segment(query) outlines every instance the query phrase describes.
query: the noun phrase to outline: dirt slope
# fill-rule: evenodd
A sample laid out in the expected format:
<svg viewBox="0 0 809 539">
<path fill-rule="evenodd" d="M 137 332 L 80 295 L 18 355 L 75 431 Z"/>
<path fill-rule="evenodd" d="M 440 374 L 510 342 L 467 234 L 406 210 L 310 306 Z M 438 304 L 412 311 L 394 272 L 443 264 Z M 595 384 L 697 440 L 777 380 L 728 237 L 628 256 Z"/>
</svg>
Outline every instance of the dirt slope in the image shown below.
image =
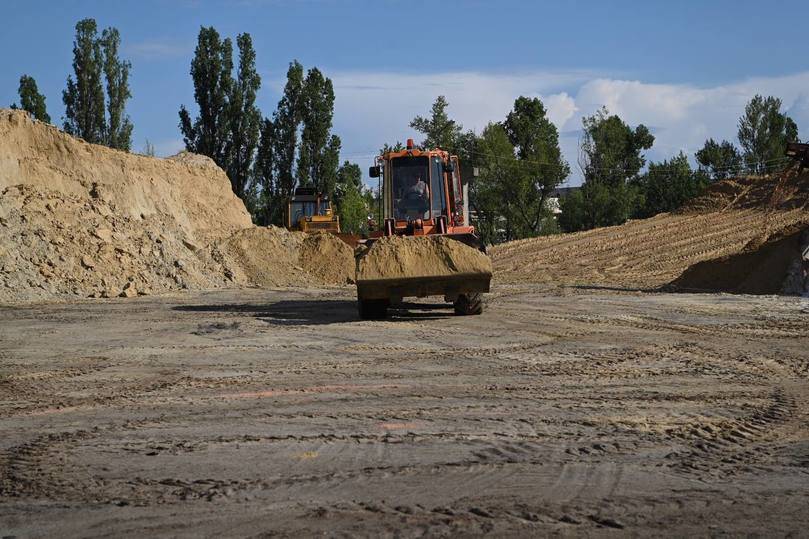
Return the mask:
<svg viewBox="0 0 809 539">
<path fill-rule="evenodd" d="M 201 289 L 231 286 L 304 286 L 346 283 L 354 274 L 353 250 L 335 238 L 307 239 L 304 234 L 273 228 L 254 228 L 242 201 L 232 193 L 227 175 L 207 157 L 184 153 L 165 160 L 140 156 L 82 142 L 19 111 L 0 110 L 0 303 L 71 297 L 93 297 L 134 296 L 180 289 Z"/>
<path fill-rule="evenodd" d="M 756 256 L 746 258 L 748 263 L 756 262 L 756 271 L 748 272 L 747 283 L 740 289 L 722 279 L 690 281 L 679 277 L 691 266 L 709 261 L 723 261 L 729 257 L 771 248 L 770 244 L 809 228 L 809 173 L 792 170 L 781 176 L 736 179 L 718 183 L 678 214 L 662 214 L 649 219 L 629 222 L 624 225 L 568 234 L 517 241 L 497 246 L 491 250 L 497 281 L 501 283 L 529 282 L 610 286 L 646 289 L 661 287 L 673 282 L 680 287 L 712 290 L 777 292 L 772 285 L 765 286 L 758 281 L 774 271 L 786 279 L 791 255 L 781 254 L 784 263 L 760 265 Z M 731 262 L 728 277 L 736 272 Z M 760 262 L 772 260 L 765 256 Z M 760 270 L 761 276 L 752 275 Z"/>
</svg>

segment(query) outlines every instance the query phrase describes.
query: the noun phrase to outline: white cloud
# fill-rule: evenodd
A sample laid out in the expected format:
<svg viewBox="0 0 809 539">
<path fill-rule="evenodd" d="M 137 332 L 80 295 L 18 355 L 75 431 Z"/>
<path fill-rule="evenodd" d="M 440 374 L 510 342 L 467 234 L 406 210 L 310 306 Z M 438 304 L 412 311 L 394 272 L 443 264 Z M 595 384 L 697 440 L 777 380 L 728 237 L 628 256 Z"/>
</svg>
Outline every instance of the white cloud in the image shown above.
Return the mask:
<svg viewBox="0 0 809 539">
<path fill-rule="evenodd" d="M 756 93 L 781 97 L 785 108 L 803 128 L 802 135 L 805 139 L 809 128 L 809 72 L 777 77 L 759 77 L 733 83 L 708 87 L 686 84 L 657 84 L 634 80 L 611 79 L 586 71 L 503 73 L 462 72 L 429 74 L 342 72 L 326 71 L 336 85 L 335 130 L 343 139 L 344 157 L 363 164 L 370 164 L 372 156 L 383 143 L 419 137 L 408 125 L 413 116 L 427 114 L 436 96 L 444 95 L 448 98 L 450 115 L 469 129 L 480 131 L 489 121 L 502 121 L 519 95 L 541 97 L 548 109 L 550 118 L 560 130 L 562 148 L 576 176 L 577 148 L 582 116 L 589 115 L 603 105 L 632 125 L 642 123 L 652 128 L 656 138 L 655 146 L 647 155 L 654 160 L 667 158 L 682 150 L 691 156 L 709 138 L 735 140 L 737 122 L 748 100 Z"/>
</svg>

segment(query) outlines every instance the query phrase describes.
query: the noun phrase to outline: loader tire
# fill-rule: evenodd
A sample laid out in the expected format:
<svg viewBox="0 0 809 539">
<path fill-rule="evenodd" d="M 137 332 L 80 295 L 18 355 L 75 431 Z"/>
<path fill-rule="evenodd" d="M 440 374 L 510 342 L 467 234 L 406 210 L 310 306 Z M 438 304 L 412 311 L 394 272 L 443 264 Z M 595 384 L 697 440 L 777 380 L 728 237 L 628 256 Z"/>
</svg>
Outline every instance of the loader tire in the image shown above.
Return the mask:
<svg viewBox="0 0 809 539">
<path fill-rule="evenodd" d="M 472 293 L 474 294 L 460 295 L 454 303 L 454 310 L 456 314 L 460 316 L 477 315 L 482 314 L 483 308 L 482 295 L 478 293 Z"/>
<path fill-rule="evenodd" d="M 358 300 L 359 317 L 364 320 L 374 320 L 383 319 L 387 317 L 388 302 L 385 300 Z"/>
</svg>

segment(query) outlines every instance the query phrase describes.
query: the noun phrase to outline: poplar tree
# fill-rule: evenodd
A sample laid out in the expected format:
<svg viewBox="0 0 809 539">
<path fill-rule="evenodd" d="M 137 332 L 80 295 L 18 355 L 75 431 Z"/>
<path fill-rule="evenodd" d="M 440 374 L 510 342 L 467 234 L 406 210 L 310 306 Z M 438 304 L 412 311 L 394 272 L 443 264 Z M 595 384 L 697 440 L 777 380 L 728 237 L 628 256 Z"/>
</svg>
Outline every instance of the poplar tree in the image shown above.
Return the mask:
<svg viewBox="0 0 809 539">
<path fill-rule="evenodd" d="M 189 111 L 183 106 L 179 109 L 180 127 L 188 151 L 210 157 L 222 168 L 227 170 L 227 140 L 230 128 L 228 98 L 233 84 L 232 75 L 232 44 L 230 39 L 221 40 L 218 32 L 212 27 L 201 27 L 190 71 L 194 86 L 194 97 L 199 109 L 199 116 L 192 121 Z"/>
<path fill-rule="evenodd" d="M 133 126 L 125 111 L 126 102 L 131 96 L 128 80 L 131 67 L 130 62 L 119 60 L 118 53 L 120 45 L 120 36 L 118 30 L 114 28 L 108 28 L 103 31 L 100 43 L 103 57 L 103 69 L 106 81 L 107 101 L 107 121 L 105 131 L 105 144 L 110 147 L 127 151 L 131 150 L 131 139 Z"/>
<path fill-rule="evenodd" d="M 329 138 L 332 124 L 334 101 L 334 92 L 331 80 L 323 76 L 319 69 L 313 68 L 308 71 L 303 87 L 303 96 L 301 112 L 302 128 L 297 174 L 299 185 L 312 185 L 322 192 L 329 193 L 334 186 L 338 162 L 333 159 L 334 144 L 337 143 L 339 154 L 339 139 Z"/>
<path fill-rule="evenodd" d="M 68 77 L 67 86 L 63 93 L 65 107 L 64 130 L 89 142 L 127 151 L 131 149 L 132 124 L 125 112 L 126 101 L 131 97 L 128 81 L 131 63 L 119 59 L 120 36 L 118 30 L 112 27 L 104 30 L 99 38 L 95 20 L 87 18 L 77 22 L 73 51 L 73 76 Z M 106 100 L 104 84 L 106 82 Z"/>
<path fill-rule="evenodd" d="M 299 62 L 293 61 L 288 68 L 287 79 L 283 94 L 273 117 L 274 134 L 273 141 L 273 155 L 275 162 L 275 184 L 274 195 L 277 199 L 274 204 L 282 204 L 292 195 L 296 181 L 294 166 L 298 141 L 298 130 L 301 123 L 303 103 L 303 67 Z"/>
<path fill-rule="evenodd" d="M 67 87 L 63 92 L 63 99 L 65 106 L 64 130 L 69 134 L 80 137 L 90 143 L 101 144 L 105 142 L 105 114 L 104 91 L 102 83 L 102 74 L 103 56 L 100 42 L 97 37 L 97 25 L 94 19 L 83 19 L 76 24 L 76 34 L 73 46 L 74 59 L 72 64 L 75 78 L 68 76 Z"/>
<path fill-rule="evenodd" d="M 227 172 L 235 194 L 244 199 L 251 177 L 252 167 L 258 145 L 262 118 L 260 112 L 255 104 L 257 91 L 262 83 L 254 65 L 256 57 L 253 47 L 251 36 L 246 33 L 237 36 L 237 45 L 239 49 L 239 65 L 236 78 L 231 87 L 229 98 L 229 135 L 226 148 Z"/>
</svg>

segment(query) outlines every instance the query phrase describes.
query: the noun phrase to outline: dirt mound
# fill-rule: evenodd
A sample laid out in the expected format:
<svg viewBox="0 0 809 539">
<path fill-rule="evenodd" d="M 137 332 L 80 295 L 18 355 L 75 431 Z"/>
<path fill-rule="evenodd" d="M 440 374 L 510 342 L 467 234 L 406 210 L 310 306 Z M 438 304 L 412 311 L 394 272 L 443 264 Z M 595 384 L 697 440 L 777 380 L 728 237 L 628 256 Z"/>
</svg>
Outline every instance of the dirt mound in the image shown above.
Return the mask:
<svg viewBox="0 0 809 539">
<path fill-rule="evenodd" d="M 492 266 L 490 258 L 479 251 L 460 242 L 443 237 L 403 237 L 391 236 L 377 241 L 368 249 L 362 252 L 357 258 L 357 280 L 367 280 L 441 276 L 449 274 L 492 274 Z"/>
<path fill-rule="evenodd" d="M 740 253 L 697 263 L 687 269 L 671 283 L 670 288 L 674 290 L 689 291 L 717 291 L 733 293 L 760 294 L 800 294 L 806 292 L 800 261 L 802 250 L 809 241 L 809 228 L 790 227 L 762 241 L 754 240 Z"/>
<path fill-rule="evenodd" d="M 313 286 L 325 284 L 347 284 L 353 281 L 353 250 L 333 235 L 325 234 L 306 234 L 275 227 L 255 227 L 239 231 L 212 246 L 212 258 L 221 264 L 225 273 L 234 283 L 242 285 L 270 287 L 281 286 Z"/>
<path fill-rule="evenodd" d="M 757 177 L 753 176 L 729 179 L 714 184 L 708 188 L 704 194 L 688 203 L 680 213 L 701 213 L 713 211 L 726 211 L 734 209 L 759 209 L 778 210 L 809 209 L 809 171 L 802 171 L 797 167 L 793 167 L 780 174 Z"/>
<path fill-rule="evenodd" d="M 210 159 L 200 156 L 181 155 L 176 159 L 159 159 L 136 155 L 91 144 L 72 137 L 47 124 L 35 121 L 22 111 L 0 110 L 0 191 L 12 185 L 25 185 L 74 197 L 100 199 L 109 205 L 118 216 L 141 219 L 157 214 L 169 217 L 191 239 L 205 243 L 228 235 L 236 230 L 251 226 L 250 217 L 240 199 L 233 194 L 228 178 Z"/>
<path fill-rule="evenodd" d="M 232 193 L 227 176 L 210 158 L 183 152 L 166 160 L 134 155 L 83 142 L 31 118 L 25 112 L 0 110 L 0 302 L 11 302 L 48 299 L 61 296 L 97 297 L 132 296 L 188 288 L 209 288 L 244 285 L 269 286 L 343 284 L 354 275 L 353 250 L 336 238 L 313 238 L 281 229 L 253 227 L 243 203 Z"/>
<path fill-rule="evenodd" d="M 706 194 L 692 202 L 684 211 L 676 214 L 663 214 L 644 220 L 632 221 L 620 226 L 511 242 L 494 247 L 491 251 L 497 281 L 503 283 L 535 282 L 539 283 L 647 289 L 656 289 L 674 282 L 689 268 L 706 261 L 743 260 L 746 264 L 767 259 L 768 253 L 781 251 L 773 246 L 792 233 L 809 226 L 809 174 L 793 169 L 778 177 L 744 178 L 725 181 L 712 186 Z M 739 283 L 729 277 L 723 285 L 712 279 L 713 284 L 703 288 L 713 290 L 771 290 L 778 287 L 772 284 L 739 287 Z M 758 255 L 736 259 L 736 255 L 753 252 L 766 247 Z M 760 272 L 766 273 L 768 265 L 761 265 Z M 784 277 L 779 268 L 779 278 Z"/>
<path fill-rule="evenodd" d="M 0 197 L 0 299 L 7 301 L 46 299 L 55 295 L 71 295 L 98 297 L 130 296 L 184 288 L 210 288 L 228 284 L 222 271 L 205 256 L 201 256 L 195 244 L 181 231 L 170 217 L 157 213 L 141 218 L 134 218 L 116 211 L 116 207 L 105 200 L 76 196 L 26 185 L 5 188 Z"/>
<path fill-rule="evenodd" d="M 305 235 L 301 244 L 299 255 L 299 263 L 301 267 L 316 279 L 323 283 L 338 284 L 353 283 L 355 276 L 355 265 L 354 250 L 349 245 L 332 234 L 322 233 Z"/>
</svg>

